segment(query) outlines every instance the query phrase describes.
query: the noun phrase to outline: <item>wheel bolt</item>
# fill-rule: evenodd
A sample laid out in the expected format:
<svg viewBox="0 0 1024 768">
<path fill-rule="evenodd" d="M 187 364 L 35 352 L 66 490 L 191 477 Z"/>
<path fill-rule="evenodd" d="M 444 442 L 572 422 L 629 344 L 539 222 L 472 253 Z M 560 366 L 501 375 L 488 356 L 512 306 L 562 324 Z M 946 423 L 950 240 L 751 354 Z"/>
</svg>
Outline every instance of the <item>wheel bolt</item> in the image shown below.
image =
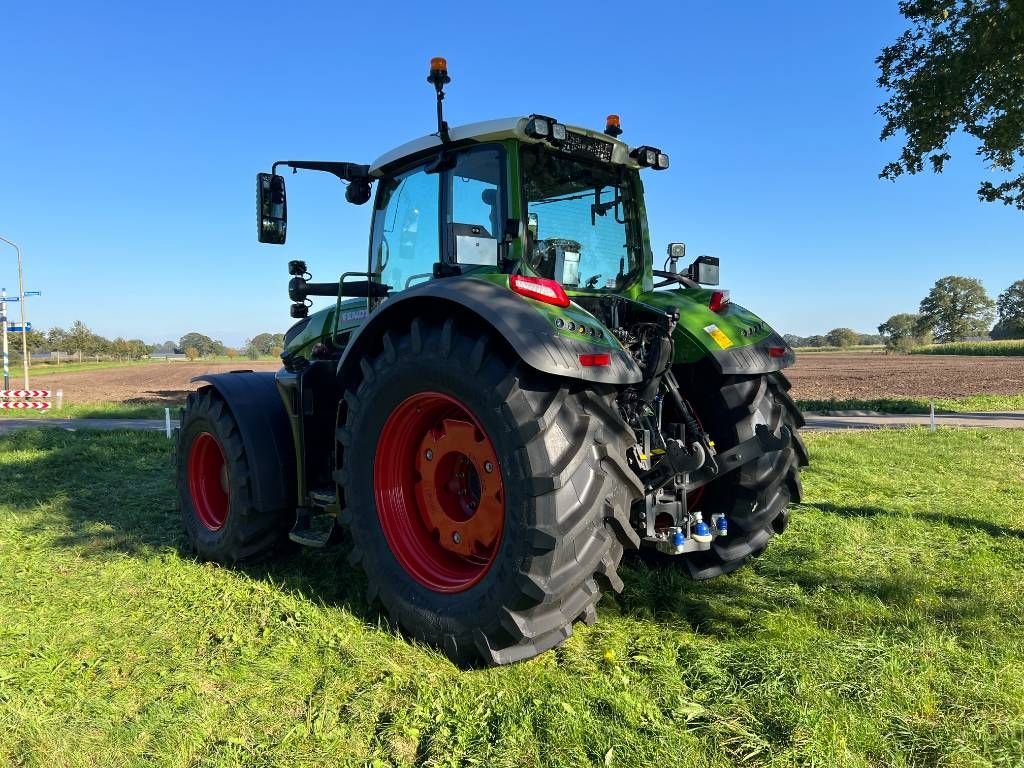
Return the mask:
<svg viewBox="0 0 1024 768">
<path fill-rule="evenodd" d="M 489 473 L 493 472 L 494 466 L 492 462 L 488 461 L 487 460 L 484 464 L 484 468 L 486 473 Z"/>
<path fill-rule="evenodd" d="M 455 544 L 459 544 L 460 543 L 462 538 L 460 533 L 458 532 L 454 532 L 452 537 Z"/>
<path fill-rule="evenodd" d="M 432 449 L 427 449 L 425 453 L 425 458 L 429 461 L 433 459 L 433 453 Z"/>
</svg>

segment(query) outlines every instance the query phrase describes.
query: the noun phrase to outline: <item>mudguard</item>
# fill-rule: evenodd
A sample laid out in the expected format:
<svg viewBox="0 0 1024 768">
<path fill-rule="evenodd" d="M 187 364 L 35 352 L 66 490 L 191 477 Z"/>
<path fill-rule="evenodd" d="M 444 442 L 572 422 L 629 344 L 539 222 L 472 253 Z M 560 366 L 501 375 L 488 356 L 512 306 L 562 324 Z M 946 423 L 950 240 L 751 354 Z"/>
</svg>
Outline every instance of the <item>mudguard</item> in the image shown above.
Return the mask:
<svg viewBox="0 0 1024 768">
<path fill-rule="evenodd" d="M 782 337 L 761 318 L 749 310 L 735 303 L 730 303 L 722 310 L 713 313 L 707 306 L 713 291 L 702 289 L 676 289 L 650 292 L 641 295 L 639 301 L 665 311 L 673 310 L 679 313 L 680 319 L 674 334 L 674 357 L 677 364 L 695 363 L 709 357 L 718 372 L 724 374 L 762 374 L 774 372 L 790 366 L 795 362 L 795 353 Z"/>
<path fill-rule="evenodd" d="M 643 375 L 632 357 L 597 319 L 578 306 L 562 309 L 520 295 L 507 288 L 507 275 L 488 275 L 486 279 L 467 276 L 458 276 L 424 282 L 384 301 L 354 335 L 339 362 L 339 372 L 362 357 L 362 349 L 370 339 L 376 338 L 388 328 L 417 316 L 429 319 L 445 317 L 446 310 L 462 310 L 503 338 L 527 365 L 547 374 L 590 382 L 618 385 L 633 384 L 641 381 Z M 604 366 L 583 366 L 580 361 L 580 355 L 608 353 L 611 364 Z M 570 322 L 602 333 L 601 341 L 582 332 L 574 334 L 567 331 Z"/>
<path fill-rule="evenodd" d="M 204 383 L 214 388 L 224 400 L 235 419 L 253 472 L 252 482 L 253 502 L 257 508 L 268 511 L 294 508 L 296 473 L 294 443 L 287 413 L 272 372 L 234 371 L 223 374 L 207 374 L 195 377 L 190 381 Z"/>
</svg>

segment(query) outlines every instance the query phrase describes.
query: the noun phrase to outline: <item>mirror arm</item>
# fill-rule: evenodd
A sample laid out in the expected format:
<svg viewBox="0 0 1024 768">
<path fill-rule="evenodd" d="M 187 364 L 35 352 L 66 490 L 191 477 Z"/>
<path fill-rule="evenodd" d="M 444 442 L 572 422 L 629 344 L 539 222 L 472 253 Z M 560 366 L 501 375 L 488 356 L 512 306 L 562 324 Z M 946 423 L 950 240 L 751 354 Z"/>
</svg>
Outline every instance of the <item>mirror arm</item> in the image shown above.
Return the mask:
<svg viewBox="0 0 1024 768">
<path fill-rule="evenodd" d="M 347 162 L 286 160 L 275 162 L 272 167 L 272 173 L 276 175 L 278 166 L 282 165 L 292 168 L 293 172 L 299 169 L 329 172 L 345 182 L 349 182 L 370 179 L 369 170 L 371 166 Z"/>
</svg>

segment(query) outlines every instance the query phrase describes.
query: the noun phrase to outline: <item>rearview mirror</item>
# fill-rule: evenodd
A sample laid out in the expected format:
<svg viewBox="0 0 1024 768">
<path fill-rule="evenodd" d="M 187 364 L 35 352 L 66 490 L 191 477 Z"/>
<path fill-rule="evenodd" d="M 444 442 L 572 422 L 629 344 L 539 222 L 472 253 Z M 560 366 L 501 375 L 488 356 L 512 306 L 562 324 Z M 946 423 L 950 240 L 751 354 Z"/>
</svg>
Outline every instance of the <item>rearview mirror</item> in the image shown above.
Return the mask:
<svg viewBox="0 0 1024 768">
<path fill-rule="evenodd" d="M 688 277 L 699 284 L 715 286 L 719 284 L 719 267 L 720 261 L 718 257 L 703 255 L 697 258 L 689 267 L 688 272 Z"/>
<path fill-rule="evenodd" d="M 258 173 L 257 178 L 257 219 L 258 241 L 262 243 L 279 244 L 284 244 L 286 240 L 287 220 L 287 210 L 285 181 L 283 177 L 275 174 L 267 173 Z"/>
</svg>

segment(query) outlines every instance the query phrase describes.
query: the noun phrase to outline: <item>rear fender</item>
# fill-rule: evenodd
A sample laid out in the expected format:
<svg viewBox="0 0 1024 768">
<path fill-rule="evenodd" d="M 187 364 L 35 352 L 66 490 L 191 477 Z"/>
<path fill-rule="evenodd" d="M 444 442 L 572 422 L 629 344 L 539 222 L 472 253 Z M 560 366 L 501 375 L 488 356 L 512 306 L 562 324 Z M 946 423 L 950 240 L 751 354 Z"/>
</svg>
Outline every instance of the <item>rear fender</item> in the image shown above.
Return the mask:
<svg viewBox="0 0 1024 768">
<path fill-rule="evenodd" d="M 229 373 L 201 375 L 190 380 L 213 388 L 225 402 L 237 424 L 252 474 L 253 503 L 259 510 L 270 511 L 295 508 L 296 463 L 294 443 L 287 413 L 272 372 L 234 371 Z"/>
<path fill-rule="evenodd" d="M 642 379 L 641 371 L 631 356 L 602 324 L 588 312 L 574 305 L 564 310 L 519 295 L 507 288 L 507 275 L 492 275 L 487 279 L 459 276 L 425 282 L 402 292 L 380 305 L 349 342 L 339 363 L 339 374 L 343 379 L 349 372 L 358 370 L 359 362 L 378 342 L 386 330 L 400 324 L 407 325 L 415 316 L 430 320 L 460 314 L 504 339 L 515 353 L 530 367 L 555 376 L 590 382 L 617 385 L 636 384 Z M 610 366 L 583 366 L 580 361 L 580 355 L 608 353 Z M 574 335 L 567 331 L 569 318 L 575 323 L 582 321 L 588 332 Z M 590 329 L 602 332 L 600 339 L 589 336 Z"/>
<path fill-rule="evenodd" d="M 795 353 L 780 335 L 756 314 L 737 304 L 729 303 L 720 312 L 712 312 L 707 306 L 713 291 L 702 289 L 678 289 L 645 293 L 639 300 L 664 311 L 675 310 L 681 317 L 674 333 L 675 364 L 695 363 L 708 358 L 720 374 L 763 374 L 777 371 L 790 366 L 795 362 Z"/>
</svg>

